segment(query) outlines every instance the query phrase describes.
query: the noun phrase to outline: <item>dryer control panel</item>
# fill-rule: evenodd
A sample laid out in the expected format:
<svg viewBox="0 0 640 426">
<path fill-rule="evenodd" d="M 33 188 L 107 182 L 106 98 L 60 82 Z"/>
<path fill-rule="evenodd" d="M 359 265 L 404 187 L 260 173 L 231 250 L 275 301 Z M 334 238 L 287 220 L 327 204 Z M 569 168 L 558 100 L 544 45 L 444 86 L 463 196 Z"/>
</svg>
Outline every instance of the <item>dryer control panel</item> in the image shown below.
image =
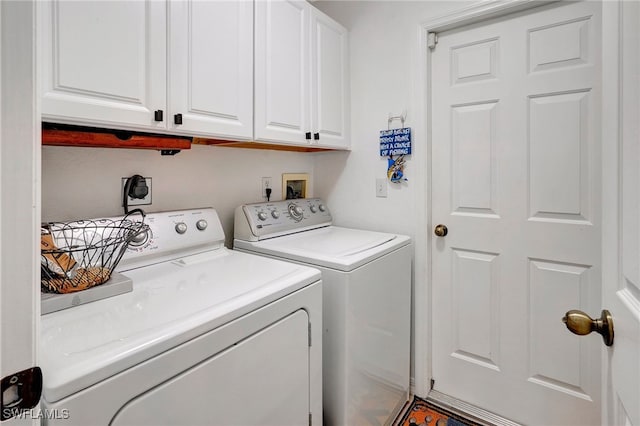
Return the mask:
<svg viewBox="0 0 640 426">
<path fill-rule="evenodd" d="M 216 211 L 212 208 L 201 208 L 184 210 L 148 213 L 143 221 L 147 226 L 146 231 L 140 233 L 133 238 L 116 269 L 121 272 L 164 261 L 173 260 L 206 251 L 219 249 L 224 247 L 225 235 L 219 218 Z"/>
<path fill-rule="evenodd" d="M 324 202 L 318 198 L 310 198 L 306 199 L 296 199 L 243 205 L 236 208 L 234 224 L 234 238 L 249 241 L 256 241 L 264 239 L 331 225 L 332 221 L 331 213 Z"/>
</svg>

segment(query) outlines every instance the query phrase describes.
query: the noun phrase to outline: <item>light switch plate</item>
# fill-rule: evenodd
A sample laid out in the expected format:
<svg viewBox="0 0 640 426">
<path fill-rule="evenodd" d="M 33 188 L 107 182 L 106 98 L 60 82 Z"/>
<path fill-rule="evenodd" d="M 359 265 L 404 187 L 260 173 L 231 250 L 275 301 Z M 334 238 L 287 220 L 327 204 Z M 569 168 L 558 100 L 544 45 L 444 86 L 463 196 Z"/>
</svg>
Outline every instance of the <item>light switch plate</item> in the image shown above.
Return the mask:
<svg viewBox="0 0 640 426">
<path fill-rule="evenodd" d="M 387 180 L 384 178 L 377 178 L 376 181 L 376 197 L 387 197 L 387 188 L 388 188 L 387 184 Z"/>
</svg>

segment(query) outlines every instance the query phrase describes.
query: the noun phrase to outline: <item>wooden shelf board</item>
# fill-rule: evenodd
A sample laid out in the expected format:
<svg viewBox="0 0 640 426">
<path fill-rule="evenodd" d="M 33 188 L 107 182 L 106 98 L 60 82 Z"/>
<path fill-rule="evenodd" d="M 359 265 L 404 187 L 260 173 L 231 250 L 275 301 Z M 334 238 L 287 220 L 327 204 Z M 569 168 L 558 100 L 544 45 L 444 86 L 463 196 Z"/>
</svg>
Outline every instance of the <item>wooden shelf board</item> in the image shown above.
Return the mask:
<svg viewBox="0 0 640 426">
<path fill-rule="evenodd" d="M 116 130 L 108 131 L 101 129 L 94 131 L 90 129 L 72 129 L 66 128 L 60 129 L 44 127 L 42 131 L 42 146 L 65 146 L 88 147 L 143 149 L 168 150 L 185 150 L 190 149 L 192 144 L 251 149 L 261 149 L 296 152 L 315 152 L 338 151 L 334 149 L 305 146 L 298 146 L 283 144 L 267 143 L 251 141 L 237 141 L 196 137 L 196 138 L 177 137 L 126 132 L 121 132 Z M 126 134 L 126 139 L 118 138 L 118 134 Z"/>
<path fill-rule="evenodd" d="M 288 145 L 284 145 L 250 141 L 233 141 L 216 139 L 198 138 L 193 138 L 193 144 L 209 145 L 225 147 L 257 149 L 277 150 L 282 151 L 305 152 L 314 152 L 335 151 L 334 149 Z"/>
<path fill-rule="evenodd" d="M 152 135 L 134 134 L 125 140 L 119 138 L 112 133 L 70 130 L 42 129 L 42 145 L 55 146 L 99 147 L 112 148 L 146 149 L 167 150 L 187 150 L 191 148 L 191 139 L 174 137 L 168 137 Z"/>
</svg>

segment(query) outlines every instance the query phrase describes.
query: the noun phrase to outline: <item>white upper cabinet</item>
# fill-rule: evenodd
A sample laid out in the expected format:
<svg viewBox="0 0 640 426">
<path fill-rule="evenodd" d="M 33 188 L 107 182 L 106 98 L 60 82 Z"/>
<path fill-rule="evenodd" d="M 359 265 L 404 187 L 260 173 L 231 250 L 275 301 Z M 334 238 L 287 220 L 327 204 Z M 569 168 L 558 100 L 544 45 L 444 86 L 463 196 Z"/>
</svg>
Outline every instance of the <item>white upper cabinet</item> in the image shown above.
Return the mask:
<svg viewBox="0 0 640 426">
<path fill-rule="evenodd" d="M 166 108 L 166 69 L 165 24 L 166 12 L 164 3 L 150 0 L 146 1 L 100 2 L 96 1 L 52 1 L 39 3 L 40 47 L 42 66 L 42 112 L 44 120 L 75 124 L 87 124 L 124 127 L 164 128 L 164 123 L 154 121 L 154 112 Z"/>
<path fill-rule="evenodd" d="M 321 146 L 341 148 L 347 148 L 349 144 L 349 98 L 348 41 L 346 29 L 325 15 L 314 10 L 311 15 L 312 69 L 312 100 L 311 113 L 314 142 Z"/>
<path fill-rule="evenodd" d="M 310 81 L 309 71 L 310 67 L 309 52 L 310 41 L 309 27 L 311 7 L 306 1 L 273 0 L 275 1 L 256 1 L 255 37 L 255 139 L 264 141 L 283 142 L 299 145 L 311 140 L 310 105 L 309 101 Z"/>
<path fill-rule="evenodd" d="M 71 1 L 52 0 L 41 4 L 41 51 L 43 59 L 42 106 L 43 120 L 101 127 L 135 129 L 225 138 L 251 139 L 253 132 L 253 1 Z"/>
<path fill-rule="evenodd" d="M 304 146 L 338 148 L 349 148 L 348 126 L 349 94 L 348 82 L 347 31 L 334 21 L 312 7 L 306 1 L 282 0 L 256 1 L 255 28 L 255 140 L 285 143 Z"/>
<path fill-rule="evenodd" d="M 229 135 L 250 140 L 253 134 L 253 1 L 170 1 L 169 6 L 169 99 L 168 106 L 169 114 L 168 125 L 170 129 L 192 135 L 216 135 L 222 137 Z"/>
<path fill-rule="evenodd" d="M 39 9 L 42 112 L 43 121 L 59 123 L 204 137 L 227 140 L 251 140 L 314 148 L 349 149 L 348 39 L 346 30 L 305 1 L 297 0 L 170 0 L 104 1 L 48 0 L 37 3 Z"/>
</svg>

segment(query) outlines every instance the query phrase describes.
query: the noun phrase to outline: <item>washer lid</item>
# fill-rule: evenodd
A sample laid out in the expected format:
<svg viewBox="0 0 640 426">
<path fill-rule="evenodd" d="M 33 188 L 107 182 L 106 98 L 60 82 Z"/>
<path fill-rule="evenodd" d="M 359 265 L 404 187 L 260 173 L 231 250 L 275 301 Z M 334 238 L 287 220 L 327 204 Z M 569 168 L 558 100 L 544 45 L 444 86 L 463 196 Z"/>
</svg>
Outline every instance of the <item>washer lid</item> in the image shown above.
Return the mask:
<svg viewBox="0 0 640 426">
<path fill-rule="evenodd" d="M 41 316 L 41 331 L 40 359 L 44 377 L 43 397 L 46 401 L 54 402 L 99 382 L 139 363 L 319 280 L 320 271 L 308 267 L 228 250 L 224 248 L 125 272 L 134 281 L 132 292 Z"/>
<path fill-rule="evenodd" d="M 321 228 L 255 242 L 233 240 L 236 248 L 293 260 L 310 264 L 348 272 L 402 246 L 409 244 L 411 238 L 407 236 L 332 226 Z"/>
</svg>

